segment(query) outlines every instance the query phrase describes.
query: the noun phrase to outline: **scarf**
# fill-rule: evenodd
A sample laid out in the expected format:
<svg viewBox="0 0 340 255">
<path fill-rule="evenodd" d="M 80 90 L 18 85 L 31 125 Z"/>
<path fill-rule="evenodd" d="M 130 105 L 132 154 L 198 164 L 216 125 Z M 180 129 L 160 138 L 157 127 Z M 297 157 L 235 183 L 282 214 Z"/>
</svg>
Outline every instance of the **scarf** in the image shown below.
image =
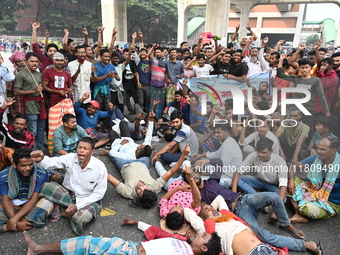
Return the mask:
<svg viewBox="0 0 340 255">
<path fill-rule="evenodd" d="M 311 202 L 316 205 L 326 210 L 331 213 L 335 213 L 334 212 L 333 208 L 329 205 L 328 201 L 330 194 L 339 175 L 340 156 L 337 152 L 335 158 L 331 165 L 332 166 L 329 170 L 328 168 L 325 180 L 323 180 L 322 172 L 323 174 L 324 170 L 316 167 L 324 165 L 322 161 L 319 157 L 316 158 L 311 166 L 311 168 L 308 173 L 307 176 L 310 182 L 302 182 L 296 189 L 296 191 L 293 197 L 294 201 L 299 201 L 299 206 L 300 206 L 308 202 Z"/>
<path fill-rule="evenodd" d="M 8 196 L 11 200 L 15 199 L 18 195 L 19 191 L 19 184 L 17 172 L 16 168 L 13 166 L 11 166 L 9 170 L 8 179 Z M 37 174 L 36 173 L 36 165 L 34 164 L 33 170 L 33 174 L 31 175 L 30 180 L 28 192 L 28 200 L 31 198 L 34 192 L 36 185 Z"/>
</svg>

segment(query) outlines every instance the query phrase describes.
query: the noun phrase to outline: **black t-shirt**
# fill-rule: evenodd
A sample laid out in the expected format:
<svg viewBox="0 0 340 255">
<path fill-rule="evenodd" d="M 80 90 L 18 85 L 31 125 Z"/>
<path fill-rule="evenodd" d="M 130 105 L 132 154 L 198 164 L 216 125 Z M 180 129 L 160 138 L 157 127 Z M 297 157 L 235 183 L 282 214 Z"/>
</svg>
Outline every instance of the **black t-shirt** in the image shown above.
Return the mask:
<svg viewBox="0 0 340 255">
<path fill-rule="evenodd" d="M 216 62 L 213 66 L 214 69 L 213 74 L 226 74 L 230 72 L 231 67 L 231 63 L 223 64 L 220 60 L 216 60 Z"/>
<path fill-rule="evenodd" d="M 239 64 L 235 66 L 235 62 L 232 62 L 231 68 L 229 73 L 232 75 L 237 76 L 235 77 L 240 77 L 244 75 L 247 75 L 248 71 L 248 67 L 246 63 L 242 62 Z"/>
</svg>

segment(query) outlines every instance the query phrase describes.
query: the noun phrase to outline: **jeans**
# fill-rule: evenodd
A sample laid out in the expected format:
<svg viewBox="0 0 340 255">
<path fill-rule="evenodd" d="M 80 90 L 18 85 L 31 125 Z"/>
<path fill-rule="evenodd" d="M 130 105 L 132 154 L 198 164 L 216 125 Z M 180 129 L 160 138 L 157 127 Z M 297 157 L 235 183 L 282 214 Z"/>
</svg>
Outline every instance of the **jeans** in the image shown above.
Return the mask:
<svg viewBox="0 0 340 255">
<path fill-rule="evenodd" d="M 280 189 L 278 186 L 271 184 L 269 184 L 260 179 L 253 176 L 245 175 L 247 176 L 241 176 L 240 181 L 239 179 L 238 187 L 242 189 L 244 191 L 250 194 L 258 193 L 254 190 L 256 189 L 262 191 L 266 191 L 271 192 L 278 193 Z"/>
<path fill-rule="evenodd" d="M 162 164 L 158 161 L 156 161 L 155 166 L 156 171 L 160 177 L 164 175 L 167 171 L 164 168 Z M 175 178 L 171 177 L 166 183 L 164 187 L 165 190 L 168 190 L 169 185 L 175 181 L 183 179 L 181 175 L 179 177 Z M 190 161 L 186 160 L 182 163 L 182 168 L 186 166 L 190 166 L 191 168 L 191 164 Z"/>
<path fill-rule="evenodd" d="M 257 219 L 263 208 L 267 206 L 272 206 L 273 210 L 275 213 L 279 221 L 279 224 L 284 227 L 290 225 L 290 221 L 283 203 L 280 197 L 276 194 L 272 192 L 260 192 L 262 193 L 250 194 L 246 194 L 243 198 L 240 204 L 234 208 L 234 213 L 247 223 L 254 232 L 262 242 L 281 248 L 286 247 L 290 250 L 295 251 L 300 251 L 302 252 L 307 251 L 303 240 L 291 238 L 274 234 L 267 230 L 263 229 Z"/>
<path fill-rule="evenodd" d="M 137 91 L 138 103 L 145 113 L 147 113 L 149 108 L 150 100 L 150 86 L 148 85 L 144 86 L 140 87 L 142 88 L 137 88 Z"/>
<path fill-rule="evenodd" d="M 161 159 L 165 161 L 170 163 L 179 161 L 180 157 L 181 157 L 182 153 L 173 153 L 167 152 L 161 155 Z"/>
<path fill-rule="evenodd" d="M 110 156 L 112 155 L 108 155 L 110 159 L 117 167 L 120 172 L 123 166 L 123 165 L 128 164 L 135 162 L 139 162 L 144 164 L 149 170 L 150 168 L 150 158 L 148 157 L 142 157 L 138 159 L 134 160 L 126 160 L 121 158 L 115 157 Z M 138 172 L 138 169 L 137 170 Z"/>
<path fill-rule="evenodd" d="M 268 244 L 262 244 L 264 243 L 260 244 L 254 247 L 250 253 L 247 255 L 277 255 L 278 253 L 272 250 Z"/>
<path fill-rule="evenodd" d="M 39 118 L 39 114 L 26 114 L 29 120 L 28 123 L 28 128 L 30 132 L 32 132 L 35 139 L 34 149 L 43 150 L 44 150 L 44 140 L 45 136 L 44 135 L 46 119 L 41 119 Z"/>
</svg>

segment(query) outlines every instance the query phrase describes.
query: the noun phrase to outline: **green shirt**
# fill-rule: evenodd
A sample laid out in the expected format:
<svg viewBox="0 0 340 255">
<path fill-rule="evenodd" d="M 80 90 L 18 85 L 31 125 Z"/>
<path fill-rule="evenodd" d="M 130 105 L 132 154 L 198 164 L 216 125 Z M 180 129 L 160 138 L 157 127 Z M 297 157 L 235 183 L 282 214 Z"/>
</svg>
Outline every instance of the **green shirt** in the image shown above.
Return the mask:
<svg viewBox="0 0 340 255">
<path fill-rule="evenodd" d="M 30 72 L 26 69 L 21 70 L 16 76 L 15 83 L 14 87 L 24 91 L 34 90 L 37 88 L 37 84 L 41 84 L 41 80 L 42 74 L 39 72 L 33 72 L 34 80 L 31 75 Z M 28 114 L 40 114 L 40 107 L 37 101 L 36 100 L 32 100 L 25 103 L 25 113 Z M 27 96 L 28 97 L 36 97 L 40 96 L 40 93 L 35 93 Z"/>
<path fill-rule="evenodd" d="M 299 122 L 297 126 L 295 128 L 288 126 L 290 127 L 284 127 L 282 124 L 277 131 L 282 132 L 283 136 L 290 147 L 293 147 L 294 145 L 298 140 L 301 135 L 308 137 L 310 127 L 305 124 L 301 122 Z"/>
<path fill-rule="evenodd" d="M 305 103 L 303 103 L 303 105 L 312 115 L 314 111 L 315 98 L 315 94 L 318 93 L 318 96 L 320 100 L 320 102 L 325 113 L 329 113 L 329 109 L 325 98 L 322 83 L 320 79 L 320 78 L 313 76 L 307 79 L 303 79 L 301 75 L 287 75 L 282 72 L 282 68 L 278 68 L 277 71 L 277 76 L 282 79 L 287 80 L 294 83 L 296 86 L 296 88 L 301 88 L 309 90 L 311 94 L 311 97 L 309 101 Z M 293 99 L 294 98 L 304 98 L 306 97 L 304 93 L 294 93 Z"/>
</svg>

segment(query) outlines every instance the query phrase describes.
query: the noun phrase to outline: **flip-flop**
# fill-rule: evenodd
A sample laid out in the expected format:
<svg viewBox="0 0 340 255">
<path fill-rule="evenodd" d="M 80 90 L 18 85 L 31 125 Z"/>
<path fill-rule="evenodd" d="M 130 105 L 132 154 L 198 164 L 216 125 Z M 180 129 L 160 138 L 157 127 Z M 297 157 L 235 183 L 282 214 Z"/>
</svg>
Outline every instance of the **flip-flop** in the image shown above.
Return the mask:
<svg viewBox="0 0 340 255">
<path fill-rule="evenodd" d="M 302 240 L 305 240 L 306 236 L 303 238 L 300 237 L 296 234 L 302 234 L 300 229 L 299 231 L 298 229 L 294 231 L 291 231 L 287 229 L 282 226 L 279 226 L 280 229 L 288 233 L 294 237 L 294 238 Z"/>
</svg>

